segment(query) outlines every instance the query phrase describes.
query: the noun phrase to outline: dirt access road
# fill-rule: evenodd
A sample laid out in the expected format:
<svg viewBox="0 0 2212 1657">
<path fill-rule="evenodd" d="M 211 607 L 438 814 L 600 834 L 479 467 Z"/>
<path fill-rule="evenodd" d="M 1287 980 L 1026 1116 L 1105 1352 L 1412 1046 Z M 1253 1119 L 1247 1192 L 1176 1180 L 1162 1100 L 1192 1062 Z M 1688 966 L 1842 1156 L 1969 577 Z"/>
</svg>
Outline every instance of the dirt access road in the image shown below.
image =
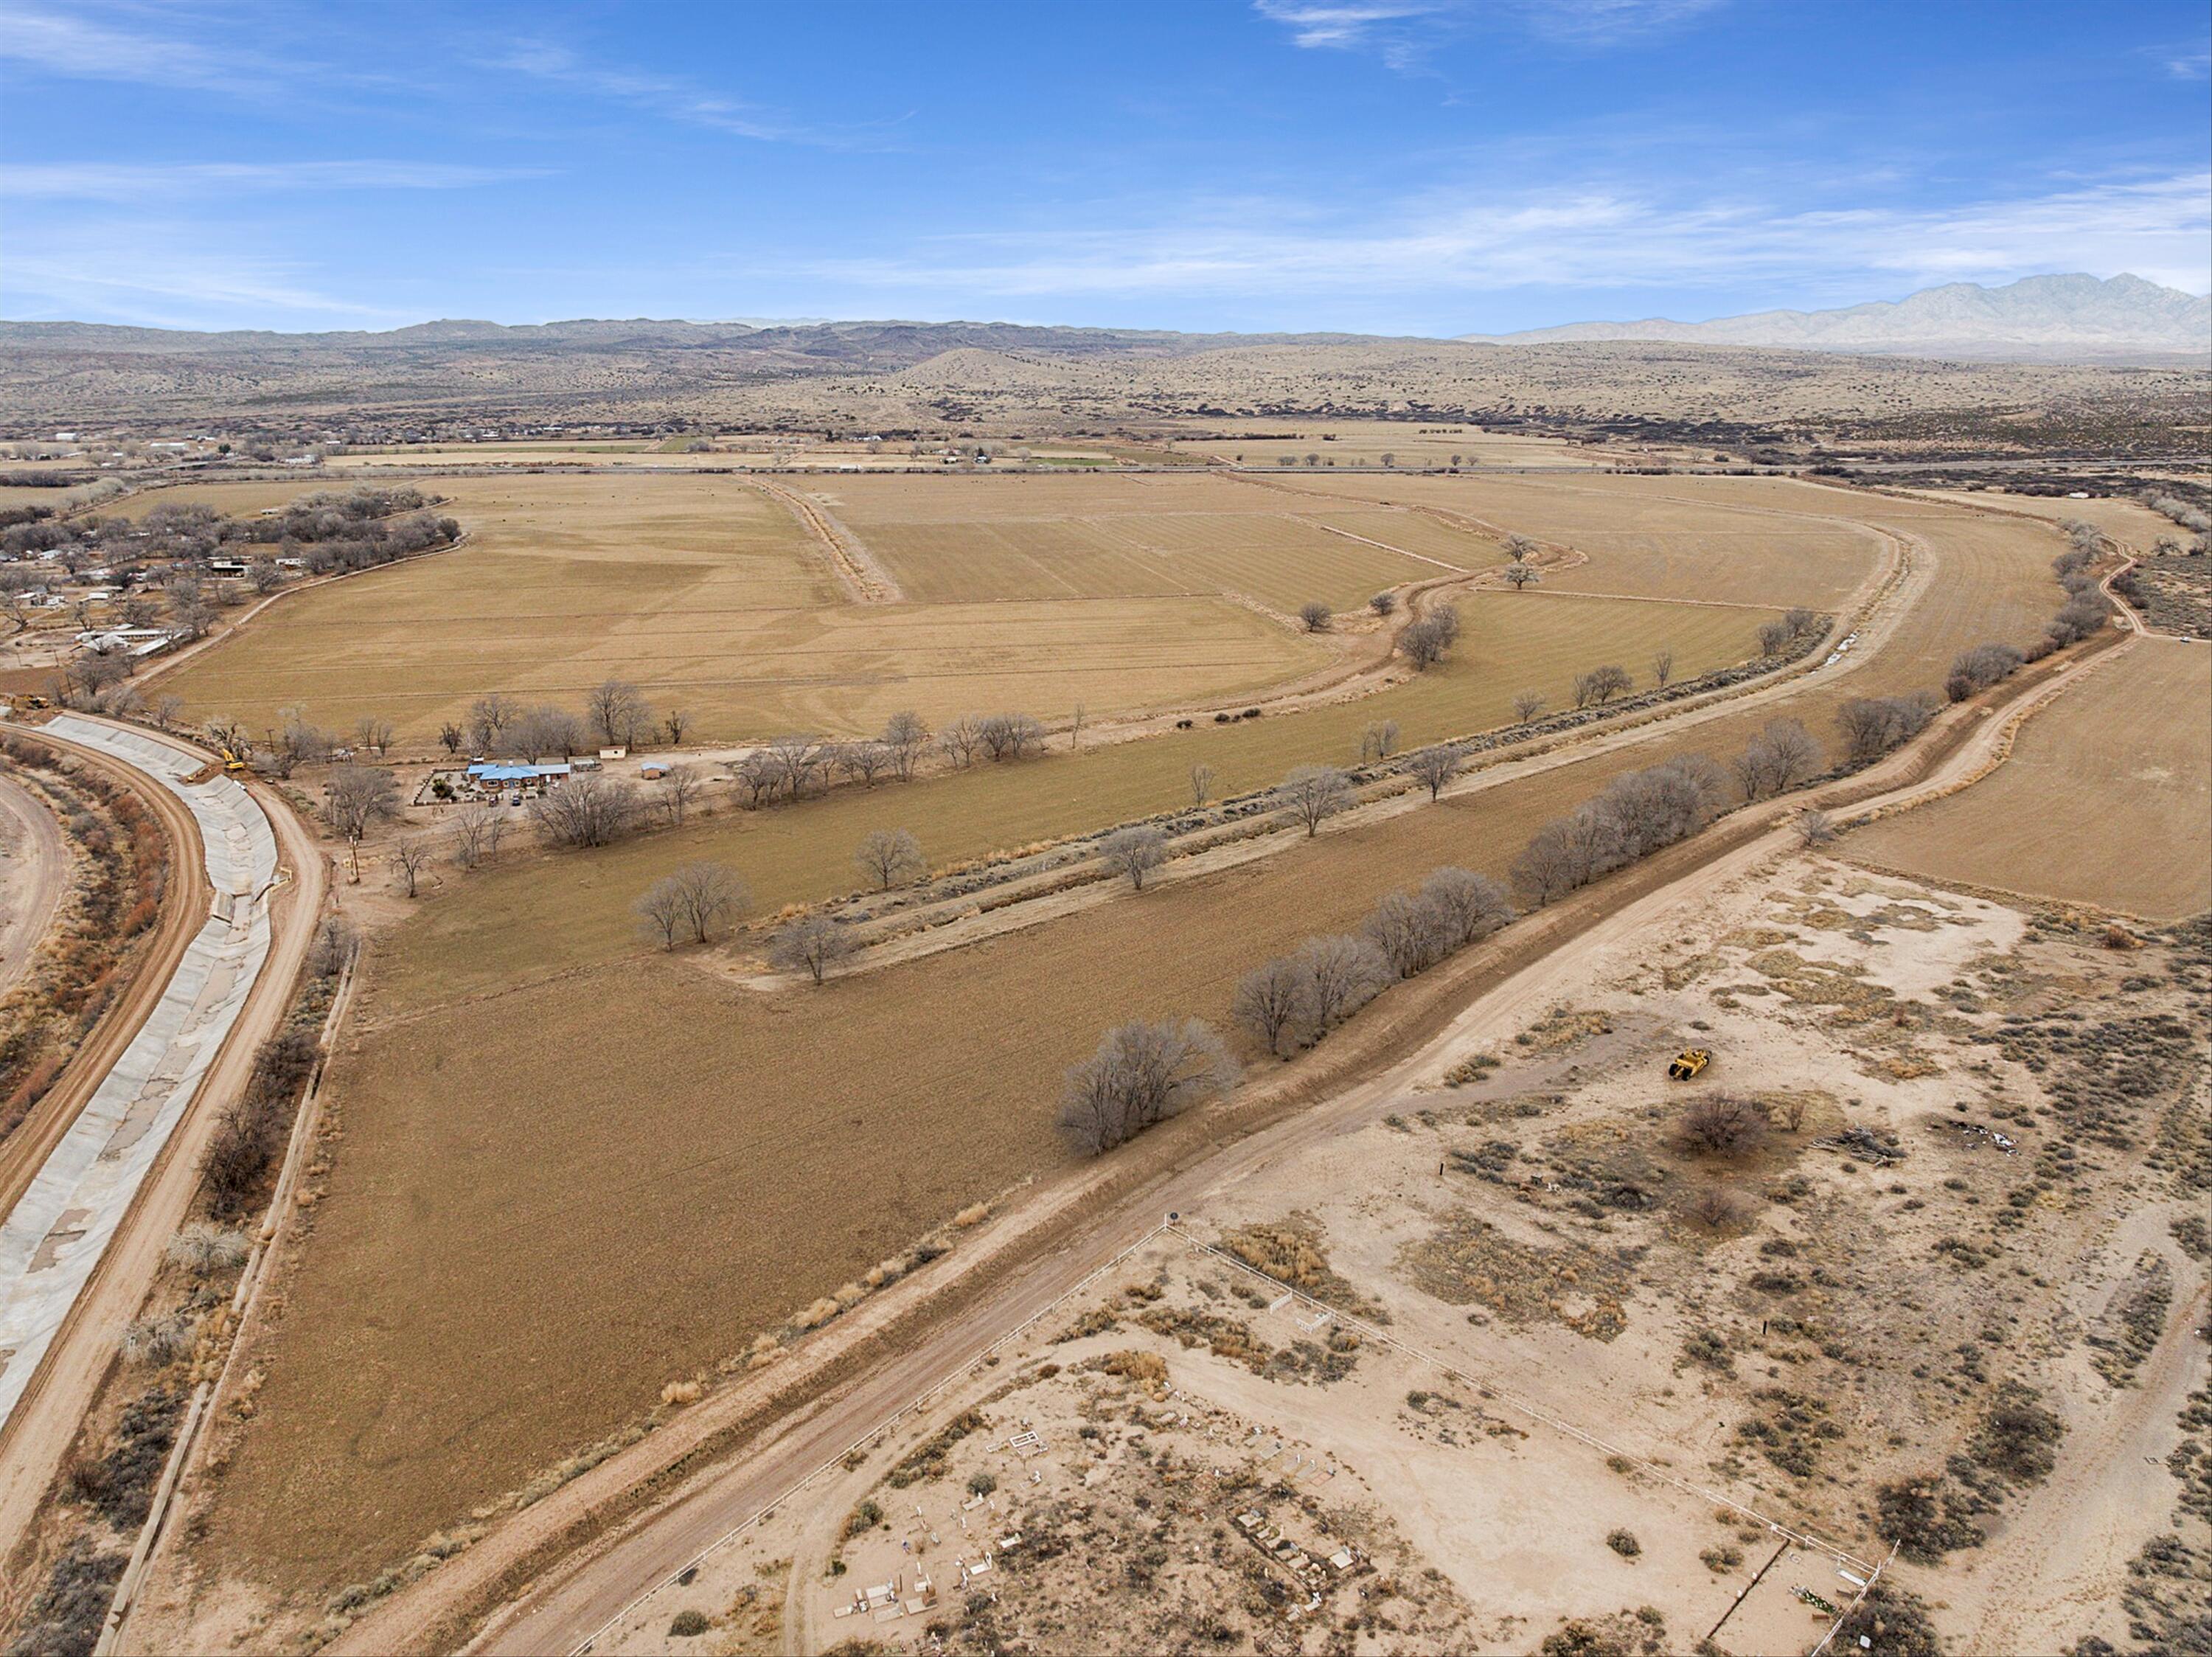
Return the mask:
<svg viewBox="0 0 2212 1657">
<path fill-rule="evenodd" d="M 1405 1020 L 1398 1063 L 1311 1101 L 1279 1100 L 1183 1119 L 1146 1144 L 1042 1197 L 999 1235 L 980 1239 L 956 1277 L 891 1293 L 823 1331 L 814 1351 L 696 1409 L 528 1509 L 471 1549 L 373 1609 L 330 1648 L 355 1654 L 448 1648 L 531 1654 L 575 1651 L 711 1547 L 920 1398 L 971 1368 L 991 1343 L 1057 1300 L 1170 1212 L 1200 1213 L 1208 1195 L 1315 1142 L 1376 1120 L 1468 1041 L 1531 1017 L 1569 990 L 1594 953 L 1690 905 L 1794 844 L 1790 820 L 1800 805 L 1860 811 L 1894 807 L 1950 790 L 1994 765 L 2019 718 L 2063 686 L 2103 646 L 2022 681 L 1998 698 L 2003 712 L 1967 704 L 1947 711 L 1929 737 L 1863 775 L 1811 795 L 1739 812 L 1702 836 L 1522 922 L 1440 972 L 1455 999 Z M 641 1488 L 657 1497 L 625 1518 Z"/>
<path fill-rule="evenodd" d="M 0 777 L 0 995 L 11 989 L 28 965 L 45 935 L 64 888 L 72 860 L 71 850 L 52 811 L 43 800 L 12 780 Z"/>
<path fill-rule="evenodd" d="M 324 857 L 291 813 L 260 790 L 223 779 L 192 786 L 180 781 L 207 764 L 204 752 L 129 726 L 71 716 L 39 734 L 85 758 L 131 768 L 140 792 L 185 814 L 172 842 L 194 858 L 192 881 L 202 923 L 165 971 L 144 971 L 128 998 L 137 1024 L 120 1049 L 80 1053 L 87 1074 L 68 1078 L 83 1100 L 18 1197 L 0 1234 L 0 1315 L 9 1319 L 12 1373 L 0 1372 L 8 1415 L 0 1429 L 0 1550 L 12 1550 L 23 1536 L 113 1355 L 119 1333 L 136 1313 L 198 1185 L 198 1166 L 221 1104 L 241 1091 L 257 1046 L 282 1023 L 319 913 L 325 884 Z"/>
</svg>

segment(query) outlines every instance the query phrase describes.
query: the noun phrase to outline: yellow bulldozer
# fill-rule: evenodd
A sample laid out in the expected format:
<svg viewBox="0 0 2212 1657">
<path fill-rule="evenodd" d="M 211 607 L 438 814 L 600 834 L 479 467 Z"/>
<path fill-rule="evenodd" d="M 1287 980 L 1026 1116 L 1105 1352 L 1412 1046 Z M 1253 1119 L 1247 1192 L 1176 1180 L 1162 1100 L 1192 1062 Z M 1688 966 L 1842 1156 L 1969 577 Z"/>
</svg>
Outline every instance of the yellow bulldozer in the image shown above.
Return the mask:
<svg viewBox="0 0 2212 1657">
<path fill-rule="evenodd" d="M 1668 1064 L 1668 1074 L 1671 1079 L 1680 1081 L 1694 1080 L 1710 1063 L 1712 1057 L 1710 1048 L 1685 1048 Z"/>
</svg>

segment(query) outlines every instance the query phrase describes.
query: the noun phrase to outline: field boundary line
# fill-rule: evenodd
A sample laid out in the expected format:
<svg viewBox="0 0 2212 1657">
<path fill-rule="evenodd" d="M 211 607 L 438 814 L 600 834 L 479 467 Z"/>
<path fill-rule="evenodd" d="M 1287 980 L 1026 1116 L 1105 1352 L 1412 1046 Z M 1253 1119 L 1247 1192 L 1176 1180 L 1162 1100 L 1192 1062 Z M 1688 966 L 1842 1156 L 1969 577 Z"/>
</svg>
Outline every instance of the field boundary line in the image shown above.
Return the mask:
<svg viewBox="0 0 2212 1657">
<path fill-rule="evenodd" d="M 660 1580 L 640 1593 L 571 1650 L 568 1657 L 585 1657 L 599 1639 L 644 1603 L 743 1536 L 812 1483 L 880 1437 L 958 1381 L 969 1378 L 984 1361 L 1103 1276 L 1119 1269 L 1124 1261 L 1175 1226 L 1162 1221 L 1045 1305 L 988 1343 L 940 1380 L 808 1473 Z M 476 1648 L 495 1627 L 489 1622 L 463 1650 Z"/>
<path fill-rule="evenodd" d="M 856 603 L 868 605 L 904 602 L 905 595 L 894 577 L 842 521 L 799 490 L 753 478 L 746 478 L 746 484 L 785 506 L 799 519 L 801 527 L 827 550 L 833 570 Z"/>
</svg>

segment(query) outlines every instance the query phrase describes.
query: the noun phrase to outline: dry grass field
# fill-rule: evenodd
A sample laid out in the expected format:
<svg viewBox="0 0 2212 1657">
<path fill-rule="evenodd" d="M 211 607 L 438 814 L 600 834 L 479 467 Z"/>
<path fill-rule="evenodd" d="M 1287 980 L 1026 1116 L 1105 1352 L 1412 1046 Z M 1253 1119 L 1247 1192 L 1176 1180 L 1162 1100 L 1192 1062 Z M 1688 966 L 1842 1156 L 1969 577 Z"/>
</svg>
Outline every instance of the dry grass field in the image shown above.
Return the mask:
<svg viewBox="0 0 2212 1657">
<path fill-rule="evenodd" d="M 1492 541 L 1400 510 L 1346 511 L 1220 477 L 1152 474 L 1060 478 L 885 477 L 809 484 L 809 489 L 890 568 L 908 598 L 924 602 L 1241 593 L 1285 615 L 1317 599 L 1340 612 L 1356 609 L 1376 591 L 1438 575 L 1440 566 L 1473 571 L 1503 561 Z"/>
<path fill-rule="evenodd" d="M 2008 760 L 1991 776 L 1956 795 L 1856 832 L 1847 843 L 1854 856 L 1931 878 L 2111 908 L 2160 921 L 2193 916 L 2212 904 L 2212 651 L 2200 645 L 2147 640 L 2111 661 L 2026 722 Z"/>
<path fill-rule="evenodd" d="M 1492 433 L 1473 425 L 1274 418 L 1210 423 L 1202 435 L 1172 439 L 1171 449 L 1249 466 L 1279 466 L 1287 454 L 1301 475 L 1332 467 L 1382 468 L 1386 453 L 1397 470 L 1441 467 L 1457 462 L 1468 466 L 1579 468 L 1605 464 L 1606 458 L 1563 439 L 1517 433 Z"/>
<path fill-rule="evenodd" d="M 1187 805 L 1193 764 L 1213 767 L 1216 798 L 1268 786 L 1299 762 L 1356 763 L 1364 728 L 1376 720 L 1395 719 L 1408 746 L 1510 723 L 1511 695 L 1524 685 L 1540 688 L 1554 705 L 1569 705 L 1572 675 L 1601 659 L 1620 661 L 1646 683 L 1646 662 L 1662 643 L 1674 649 L 1684 676 L 1744 659 L 1764 612 L 1531 594 L 1480 593 L 1462 602 L 1466 633 L 1454 658 L 1424 674 L 1369 697 L 1221 727 L 1203 720 L 1191 731 L 1069 752 L 1060 744 L 1043 758 L 866 789 L 845 789 L 799 806 L 696 819 L 681 829 L 631 840 L 587 859 L 533 860 L 483 873 L 430 908 L 392 944 L 436 959 L 438 994 L 500 984 L 641 947 L 630 903 L 658 875 L 691 859 L 713 858 L 739 868 L 763 911 L 844 892 L 859 883 L 851 854 L 874 828 L 911 828 L 937 867 Z"/>
<path fill-rule="evenodd" d="M 2160 536 L 2172 535 L 2185 540 L 2187 534 L 2170 520 L 2132 500 L 2108 497 L 2085 499 L 2021 495 L 1995 490 L 1978 491 L 1929 490 L 1913 491 L 1925 499 L 1971 508 L 1988 507 L 2043 519 L 2054 524 L 2070 519 L 2089 521 L 2125 547 L 2145 552 Z"/>
<path fill-rule="evenodd" d="M 1860 523 L 1859 500 L 1790 480 L 1604 475 L 1575 478 L 1493 475 L 1390 478 L 1301 476 L 1284 480 L 1291 488 L 1437 508 L 1586 552 L 1589 562 L 1544 577 L 1547 588 L 1828 609 L 1857 585 L 1875 562 L 1880 541 Z"/>
<path fill-rule="evenodd" d="M 686 708 L 704 740 L 758 738 L 795 728 L 849 734 L 873 732 L 894 710 L 915 706 L 933 721 L 1010 704 L 1051 719 L 1084 701 L 1092 709 L 1249 692 L 1326 661 L 1326 649 L 1236 603 L 1212 596 L 1127 596 L 1079 604 L 849 606 L 821 551 L 786 507 L 738 480 L 691 474 L 641 478 L 597 474 L 441 478 L 433 484 L 470 535 L 464 548 L 299 594 L 167 679 L 195 717 L 226 712 L 261 728 L 290 705 L 337 729 L 373 711 L 393 719 L 404 740 L 425 742 L 485 690 L 579 706 L 588 687 L 611 675 L 637 681 L 659 705 Z M 261 495 L 212 489 L 175 492 L 243 511 L 261 503 Z"/>
<path fill-rule="evenodd" d="M 1297 848 L 1210 880 L 1174 884 L 961 951 L 794 994 L 763 998 L 676 960 L 638 955 L 628 933 L 611 927 L 662 846 L 671 864 L 696 852 L 690 836 L 483 878 L 429 904 L 380 950 L 364 992 L 357 1047 L 334 1058 L 330 1091 L 345 1129 L 251 1427 L 210 1521 L 213 1547 L 275 1581 L 326 1589 L 378 1569 L 432 1531 L 649 1405 L 665 1380 L 714 1362 L 972 1200 L 1061 1165 L 1046 1127 L 1062 1069 L 1120 1018 L 1187 1013 L 1221 1020 L 1236 978 L 1307 935 L 1352 925 L 1380 892 L 1448 862 L 1501 873 L 1535 825 L 1594 794 L 1613 773 L 1686 748 L 1727 755 L 1776 712 L 1798 712 L 1822 735 L 1841 696 L 1929 683 L 1929 662 L 2057 606 L 2046 566 L 2055 538 L 2023 524 L 1864 498 L 1870 516 L 1904 520 L 1935 549 L 1935 584 L 1894 644 L 1843 682 Z M 712 827 L 760 890 L 773 885 L 763 834 L 813 832 L 838 854 L 875 821 L 906 821 L 942 856 L 945 835 L 924 803 L 1107 763 L 1109 752 L 829 803 Z M 599 911 L 558 972 L 555 935 L 518 919 L 520 882 L 556 930 L 563 910 Z M 896 807 L 872 820 L 846 801 Z"/>
</svg>

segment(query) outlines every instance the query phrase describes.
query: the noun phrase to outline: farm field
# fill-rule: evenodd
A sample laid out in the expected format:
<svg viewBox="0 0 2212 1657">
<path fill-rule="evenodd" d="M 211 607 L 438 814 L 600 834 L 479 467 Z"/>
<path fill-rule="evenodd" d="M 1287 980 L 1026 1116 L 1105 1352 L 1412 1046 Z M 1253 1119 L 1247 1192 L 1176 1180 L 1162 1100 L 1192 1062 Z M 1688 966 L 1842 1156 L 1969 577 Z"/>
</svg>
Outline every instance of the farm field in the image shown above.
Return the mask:
<svg viewBox="0 0 2212 1657">
<path fill-rule="evenodd" d="M 1334 504 L 1207 474 L 1123 476 L 856 478 L 809 484 L 808 492 L 829 509 L 890 569 L 910 600 L 935 601 L 1241 593 L 1285 615 L 1316 599 L 1341 612 L 1358 608 L 1376 591 L 1458 570 L 1474 571 L 1503 561 L 1495 542 L 1401 512 L 1332 510 Z"/>
<path fill-rule="evenodd" d="M 1427 428 L 1412 424 L 1277 419 L 1260 419 L 1211 427 L 1204 435 L 1175 438 L 1170 446 L 1176 451 L 1248 466 L 1277 466 L 1288 454 L 1301 475 L 1333 466 L 1382 468 L 1382 455 L 1391 454 L 1396 470 L 1449 466 L 1456 455 L 1468 466 L 1593 468 L 1607 464 L 1612 458 L 1559 439 L 1514 433 L 1491 433 L 1472 425 L 1437 424 Z M 1309 454 L 1317 457 L 1314 467 L 1305 463 Z"/>
<path fill-rule="evenodd" d="M 1300 844 L 1266 862 L 1078 912 L 1052 924 L 799 994 L 763 998 L 675 959 L 635 954 L 633 937 L 600 921 L 550 978 L 547 937 L 516 918 L 513 882 L 532 881 L 532 904 L 618 916 L 654 865 L 637 847 L 679 862 L 696 850 L 666 837 L 599 856 L 519 866 L 430 902 L 379 952 L 364 992 L 358 1049 L 334 1057 L 330 1087 L 346 1130 L 258 1401 L 210 1523 L 210 1543 L 275 1580 L 329 1589 L 392 1563 L 434 1529 L 651 1404 L 665 1381 L 716 1360 L 971 1201 L 1063 1166 L 1047 1127 L 1060 1073 L 1113 1020 L 1149 1014 L 1223 1018 L 1237 977 L 1310 935 L 1352 926 L 1380 892 L 1448 862 L 1500 874 L 1535 826 L 1594 794 L 1613 773 L 1685 750 L 1729 755 L 1770 716 L 1798 713 L 1822 736 L 1842 696 L 1926 682 L 1926 665 L 1992 634 L 1972 583 L 1996 570 L 2020 615 L 2038 620 L 2057 604 L 2044 536 L 2025 525 L 1928 509 L 1911 521 L 1937 553 L 1935 585 L 1889 649 L 1844 679 L 1441 805 Z M 1091 756 L 919 786 L 887 816 L 823 827 L 850 797 L 737 822 L 741 838 L 782 818 L 841 856 L 865 826 L 902 820 L 941 856 L 925 801 L 1108 758 Z M 767 860 L 739 837 L 728 850 L 763 892 Z"/>
<path fill-rule="evenodd" d="M 1880 540 L 1852 517 L 1856 503 L 1839 494 L 1784 480 L 1639 477 L 1625 475 L 1539 478 L 1514 476 L 1296 478 L 1287 487 L 1442 509 L 1512 532 L 1572 546 L 1588 554 L 1589 562 L 1543 577 L 1550 589 L 1830 608 L 1864 577 L 1878 554 Z"/>
<path fill-rule="evenodd" d="M 2171 535 L 2185 539 L 2185 533 L 2170 520 L 2132 500 L 2101 496 L 2085 500 L 2015 494 L 2010 492 L 1926 490 L 1911 492 L 1923 498 L 1968 508 L 1989 507 L 2041 518 L 2056 524 L 2072 518 L 2092 523 L 2124 546 L 2144 552 L 2161 536 Z"/>
<path fill-rule="evenodd" d="M 338 729 L 371 711 L 394 720 L 403 740 L 423 744 L 485 690 L 578 706 L 588 687 L 611 675 L 635 680 L 658 704 L 686 708 L 702 740 L 760 738 L 797 727 L 846 735 L 872 732 L 896 709 L 915 706 L 933 722 L 1011 704 L 1050 719 L 1085 701 L 1092 709 L 1248 692 L 1327 661 L 1327 649 L 1239 606 L 1212 597 L 1136 596 L 1078 605 L 848 605 L 822 552 L 784 505 L 732 478 L 536 475 L 432 481 L 471 537 L 463 548 L 298 594 L 164 679 L 195 717 L 225 712 L 264 728 L 288 706 Z M 264 496 L 223 486 L 173 493 L 241 511 L 264 503 Z"/>
<path fill-rule="evenodd" d="M 620 843 L 588 860 L 554 860 L 555 877 L 537 860 L 484 872 L 427 911 L 392 947 L 428 951 L 443 961 L 435 980 L 448 990 L 498 984 L 640 947 L 630 905 L 637 892 L 669 868 L 699 857 L 738 867 L 763 911 L 847 892 L 858 883 L 851 853 L 874 828 L 911 828 L 936 867 L 1170 809 L 1188 802 L 1191 765 L 1213 766 L 1216 798 L 1269 786 L 1299 762 L 1356 764 L 1367 725 L 1392 718 L 1407 746 L 1510 724 L 1511 696 L 1524 685 L 1542 690 L 1553 706 L 1570 705 L 1571 678 L 1609 652 L 1648 684 L 1646 664 L 1662 643 L 1674 649 L 1683 678 L 1747 658 L 1762 612 L 1533 594 L 1477 593 L 1461 603 L 1465 633 L 1455 656 L 1425 673 L 1369 696 L 1222 727 L 1203 720 L 1192 730 L 1070 752 L 1060 743 L 1042 758 L 866 789 L 842 789 L 801 806 L 697 819 L 680 829 Z"/>
<path fill-rule="evenodd" d="M 2146 640 L 2103 666 L 2025 722 L 2010 757 L 1995 773 L 1960 794 L 1853 832 L 1846 844 L 1854 857 L 1931 878 L 2114 909 L 2159 921 L 2185 917 L 2212 908 L 2212 651 L 2202 646 Z"/>
</svg>

